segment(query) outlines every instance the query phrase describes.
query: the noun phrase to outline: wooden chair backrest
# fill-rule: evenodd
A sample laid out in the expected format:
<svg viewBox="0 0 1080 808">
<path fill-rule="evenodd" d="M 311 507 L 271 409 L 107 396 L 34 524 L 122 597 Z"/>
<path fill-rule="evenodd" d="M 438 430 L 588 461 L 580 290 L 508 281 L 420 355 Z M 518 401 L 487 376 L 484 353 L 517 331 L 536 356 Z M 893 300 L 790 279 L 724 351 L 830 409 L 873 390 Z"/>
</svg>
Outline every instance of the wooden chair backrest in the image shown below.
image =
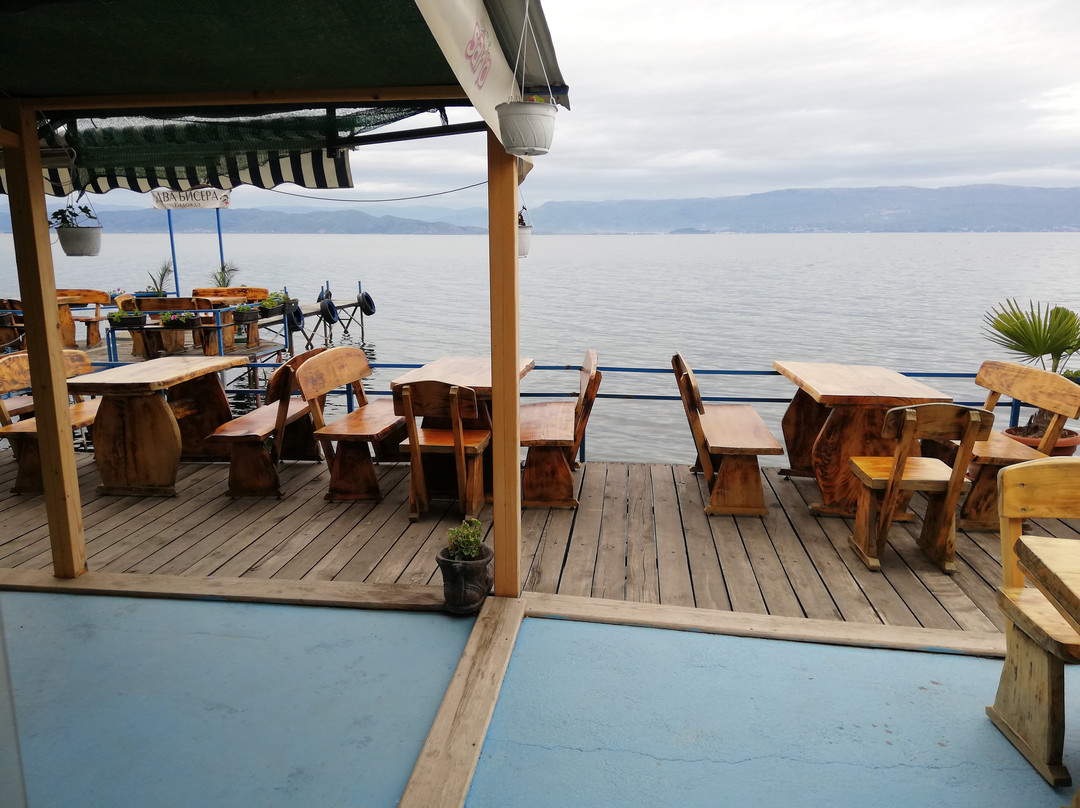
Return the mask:
<svg viewBox="0 0 1080 808">
<path fill-rule="evenodd" d="M 602 377 L 601 373 L 597 368 L 597 357 L 595 349 L 588 349 L 580 372 L 580 384 L 579 395 L 575 408 L 575 433 L 574 442 L 570 454 L 571 458 L 576 457 L 584 437 L 587 425 Z"/>
<path fill-rule="evenodd" d="M 189 311 L 212 310 L 212 304 L 208 299 L 201 297 L 141 297 L 135 298 L 139 310 L 147 312 L 168 311 Z"/>
<path fill-rule="evenodd" d="M 103 291 L 88 289 L 56 289 L 57 296 L 72 297 L 80 298 L 78 302 L 71 305 L 96 305 L 99 309 L 100 306 L 109 304 L 112 300 L 109 294 Z"/>
<path fill-rule="evenodd" d="M 269 404 L 292 395 L 299 390 L 295 375 L 295 371 L 308 360 L 328 350 L 326 347 L 319 347 L 294 356 L 273 371 L 267 382 L 265 402 Z"/>
<path fill-rule="evenodd" d="M 1017 464 L 1003 468 L 998 476 L 998 496 L 1002 553 L 1003 587 L 1008 588 L 1020 588 L 1025 585 L 1014 548 L 1022 533 L 1023 521 L 1028 518 L 1080 518 L 1080 458 L 1051 457 Z"/>
<path fill-rule="evenodd" d="M 31 381 L 28 354 L 24 351 L 0 355 L 0 395 L 31 389 Z M 86 353 L 76 350 L 63 350 L 63 358 L 66 378 L 93 372 L 91 362 Z M 0 424 L 5 426 L 12 423 L 11 417 L 0 398 Z M 76 396 L 76 401 L 82 401 L 81 397 Z"/>
<path fill-rule="evenodd" d="M 192 290 L 192 297 L 235 297 L 244 296 L 247 302 L 260 302 L 269 296 L 269 290 L 266 288 L 243 286 L 237 287 L 213 287 L 197 288 Z"/>
<path fill-rule="evenodd" d="M 350 385 L 360 407 L 366 405 L 367 401 L 361 381 L 372 373 L 365 354 L 361 349 L 351 346 L 340 346 L 325 350 L 305 360 L 296 370 L 296 383 L 303 398 L 312 404 L 312 416 L 317 429 L 324 426 L 323 401 L 330 391 Z"/>
<path fill-rule="evenodd" d="M 704 412 L 704 405 L 693 372 L 680 352 L 672 356 L 672 365 L 675 372 L 682 402 L 695 444 L 699 465 L 709 487 L 711 488 L 714 476 L 714 468 L 701 421 L 701 416 Z"/>
<path fill-rule="evenodd" d="M 402 401 L 409 394 L 413 416 L 449 419 L 474 419 L 482 417 L 482 408 L 479 404 L 474 390 L 468 387 L 453 385 L 446 382 L 429 380 L 411 383 L 400 388 Z M 457 413 L 452 412 L 451 392 L 456 389 Z"/>
<path fill-rule="evenodd" d="M 1028 365 L 1001 361 L 986 361 L 980 366 L 975 382 L 990 391 L 983 408 L 993 411 L 1002 394 L 1055 414 L 1037 449 L 1047 455 L 1058 438 L 1068 419 L 1080 417 L 1080 385 L 1058 374 Z"/>
<path fill-rule="evenodd" d="M 138 299 L 132 294 L 124 293 L 126 294 L 117 295 L 114 299 L 114 303 L 120 311 L 130 312 L 139 311 Z"/>
<path fill-rule="evenodd" d="M 995 419 L 992 413 L 980 408 L 947 403 L 929 403 L 915 406 L 893 408 L 886 412 L 882 434 L 884 438 L 897 440 L 891 472 L 879 512 L 879 535 L 887 535 L 894 511 L 904 490 L 911 490 L 911 480 L 905 487 L 904 472 L 907 461 L 914 453 L 919 440 L 960 441 L 944 497 L 944 513 L 955 512 L 976 441 L 988 439 Z"/>
</svg>

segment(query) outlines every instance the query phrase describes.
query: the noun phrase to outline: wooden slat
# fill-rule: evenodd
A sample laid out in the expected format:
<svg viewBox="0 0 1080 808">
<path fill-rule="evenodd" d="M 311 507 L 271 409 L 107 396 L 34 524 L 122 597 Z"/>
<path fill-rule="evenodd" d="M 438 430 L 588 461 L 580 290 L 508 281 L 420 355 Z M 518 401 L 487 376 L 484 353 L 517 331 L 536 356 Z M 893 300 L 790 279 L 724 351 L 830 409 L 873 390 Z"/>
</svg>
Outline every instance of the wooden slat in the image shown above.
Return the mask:
<svg viewBox="0 0 1080 808">
<path fill-rule="evenodd" d="M 597 597 L 623 599 L 625 595 L 626 573 L 626 540 L 627 518 L 626 509 L 628 477 L 629 470 L 627 464 L 608 464 L 603 502 L 604 517 L 601 524 L 595 570 L 593 579 L 592 596 Z"/>
<path fill-rule="evenodd" d="M 699 478 L 691 473 L 689 467 L 679 466 L 674 471 L 682 518 L 684 539 L 696 607 L 723 609 L 731 608 L 723 571 L 720 564 L 717 547 L 723 539 L 714 536 L 710 526 L 712 519 L 721 519 L 731 523 L 731 517 L 710 517 L 705 514 L 703 508 L 704 495 L 699 487 Z"/>
<path fill-rule="evenodd" d="M 592 591 L 594 570 L 599 542 L 607 464 L 587 464 L 576 515 L 558 591 L 563 594 L 589 596 Z"/>
<path fill-rule="evenodd" d="M 678 487 L 671 466 L 654 465 L 650 469 L 652 485 L 658 576 L 661 602 L 673 605 L 693 607 L 694 603 L 693 586 L 687 561 L 687 549 L 681 527 L 678 496 Z"/>
<path fill-rule="evenodd" d="M 399 804 L 399 808 L 463 807 L 504 676 L 524 614 L 525 605 L 522 599 L 488 598 L 479 615 Z"/>
<path fill-rule="evenodd" d="M 659 603 L 657 544 L 652 514 L 652 504 L 649 467 L 642 464 L 630 464 L 628 479 L 627 526 L 626 581 L 626 600 L 638 602 Z"/>
</svg>

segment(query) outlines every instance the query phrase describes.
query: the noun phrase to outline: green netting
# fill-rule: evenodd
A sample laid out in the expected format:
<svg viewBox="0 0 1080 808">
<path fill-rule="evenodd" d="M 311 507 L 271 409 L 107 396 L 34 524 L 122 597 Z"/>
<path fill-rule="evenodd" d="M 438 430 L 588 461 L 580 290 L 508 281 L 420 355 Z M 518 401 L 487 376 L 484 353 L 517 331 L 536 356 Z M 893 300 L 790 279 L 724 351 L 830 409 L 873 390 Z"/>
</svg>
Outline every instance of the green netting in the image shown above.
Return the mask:
<svg viewBox="0 0 1080 808">
<path fill-rule="evenodd" d="M 340 109 L 281 111 L 255 116 L 237 116 L 225 114 L 188 115 L 173 117 L 151 115 L 69 118 L 53 116 L 40 128 L 41 139 L 51 147 L 73 149 L 75 156 L 74 185 L 87 186 L 94 177 L 121 169 L 128 178 L 156 178 L 176 172 L 212 183 L 211 177 L 258 170 L 259 165 L 291 155 L 338 150 L 352 137 L 425 112 L 437 111 L 429 107 L 397 106 Z"/>
</svg>

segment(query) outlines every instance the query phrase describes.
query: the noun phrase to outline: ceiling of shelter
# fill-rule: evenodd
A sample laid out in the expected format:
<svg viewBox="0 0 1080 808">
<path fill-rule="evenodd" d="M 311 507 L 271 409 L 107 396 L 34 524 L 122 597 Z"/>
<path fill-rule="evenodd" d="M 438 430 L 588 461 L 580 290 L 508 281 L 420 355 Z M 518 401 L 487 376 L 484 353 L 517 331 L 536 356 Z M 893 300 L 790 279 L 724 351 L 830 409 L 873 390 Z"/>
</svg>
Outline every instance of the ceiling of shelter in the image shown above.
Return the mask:
<svg viewBox="0 0 1080 808">
<path fill-rule="evenodd" d="M 269 89 L 291 91 L 402 86 L 457 86 L 457 81 L 415 4 L 401 0 L 229 0 L 186 0 L 182 3 L 152 2 L 145 0 L 8 0 L 0 6 L 0 31 L 6 32 L 0 52 L 0 96 L 25 97 L 246 92 Z"/>
</svg>

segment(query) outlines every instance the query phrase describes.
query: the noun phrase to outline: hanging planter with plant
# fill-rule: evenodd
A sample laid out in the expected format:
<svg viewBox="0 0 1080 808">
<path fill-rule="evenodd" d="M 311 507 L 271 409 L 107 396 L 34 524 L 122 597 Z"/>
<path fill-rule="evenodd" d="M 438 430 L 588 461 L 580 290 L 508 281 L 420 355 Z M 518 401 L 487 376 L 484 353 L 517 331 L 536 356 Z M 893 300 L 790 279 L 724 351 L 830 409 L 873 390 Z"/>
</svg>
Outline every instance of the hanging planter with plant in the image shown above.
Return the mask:
<svg viewBox="0 0 1080 808">
<path fill-rule="evenodd" d="M 531 91 L 527 94 L 524 85 L 526 44 L 529 37 L 539 53 L 539 47 L 529 19 L 529 4 L 526 0 L 519 46 L 515 61 L 509 100 L 496 106 L 502 143 L 508 154 L 524 157 L 538 156 L 548 153 L 553 139 L 555 115 L 557 110 L 546 69 L 541 61 L 547 92 L 546 98 Z M 521 81 L 517 80 L 519 66 L 521 70 Z"/>
<path fill-rule="evenodd" d="M 56 229 L 60 245 L 65 254 L 69 256 L 96 256 L 100 253 L 102 228 L 100 224 L 91 224 L 86 222 L 97 222 L 98 218 L 88 205 L 83 205 L 76 207 L 72 202 L 50 213 L 51 226 Z"/>
<path fill-rule="evenodd" d="M 532 225 L 528 222 L 525 216 L 527 210 L 524 204 L 518 214 L 518 254 L 519 258 L 524 258 L 528 255 L 531 244 Z"/>
</svg>

